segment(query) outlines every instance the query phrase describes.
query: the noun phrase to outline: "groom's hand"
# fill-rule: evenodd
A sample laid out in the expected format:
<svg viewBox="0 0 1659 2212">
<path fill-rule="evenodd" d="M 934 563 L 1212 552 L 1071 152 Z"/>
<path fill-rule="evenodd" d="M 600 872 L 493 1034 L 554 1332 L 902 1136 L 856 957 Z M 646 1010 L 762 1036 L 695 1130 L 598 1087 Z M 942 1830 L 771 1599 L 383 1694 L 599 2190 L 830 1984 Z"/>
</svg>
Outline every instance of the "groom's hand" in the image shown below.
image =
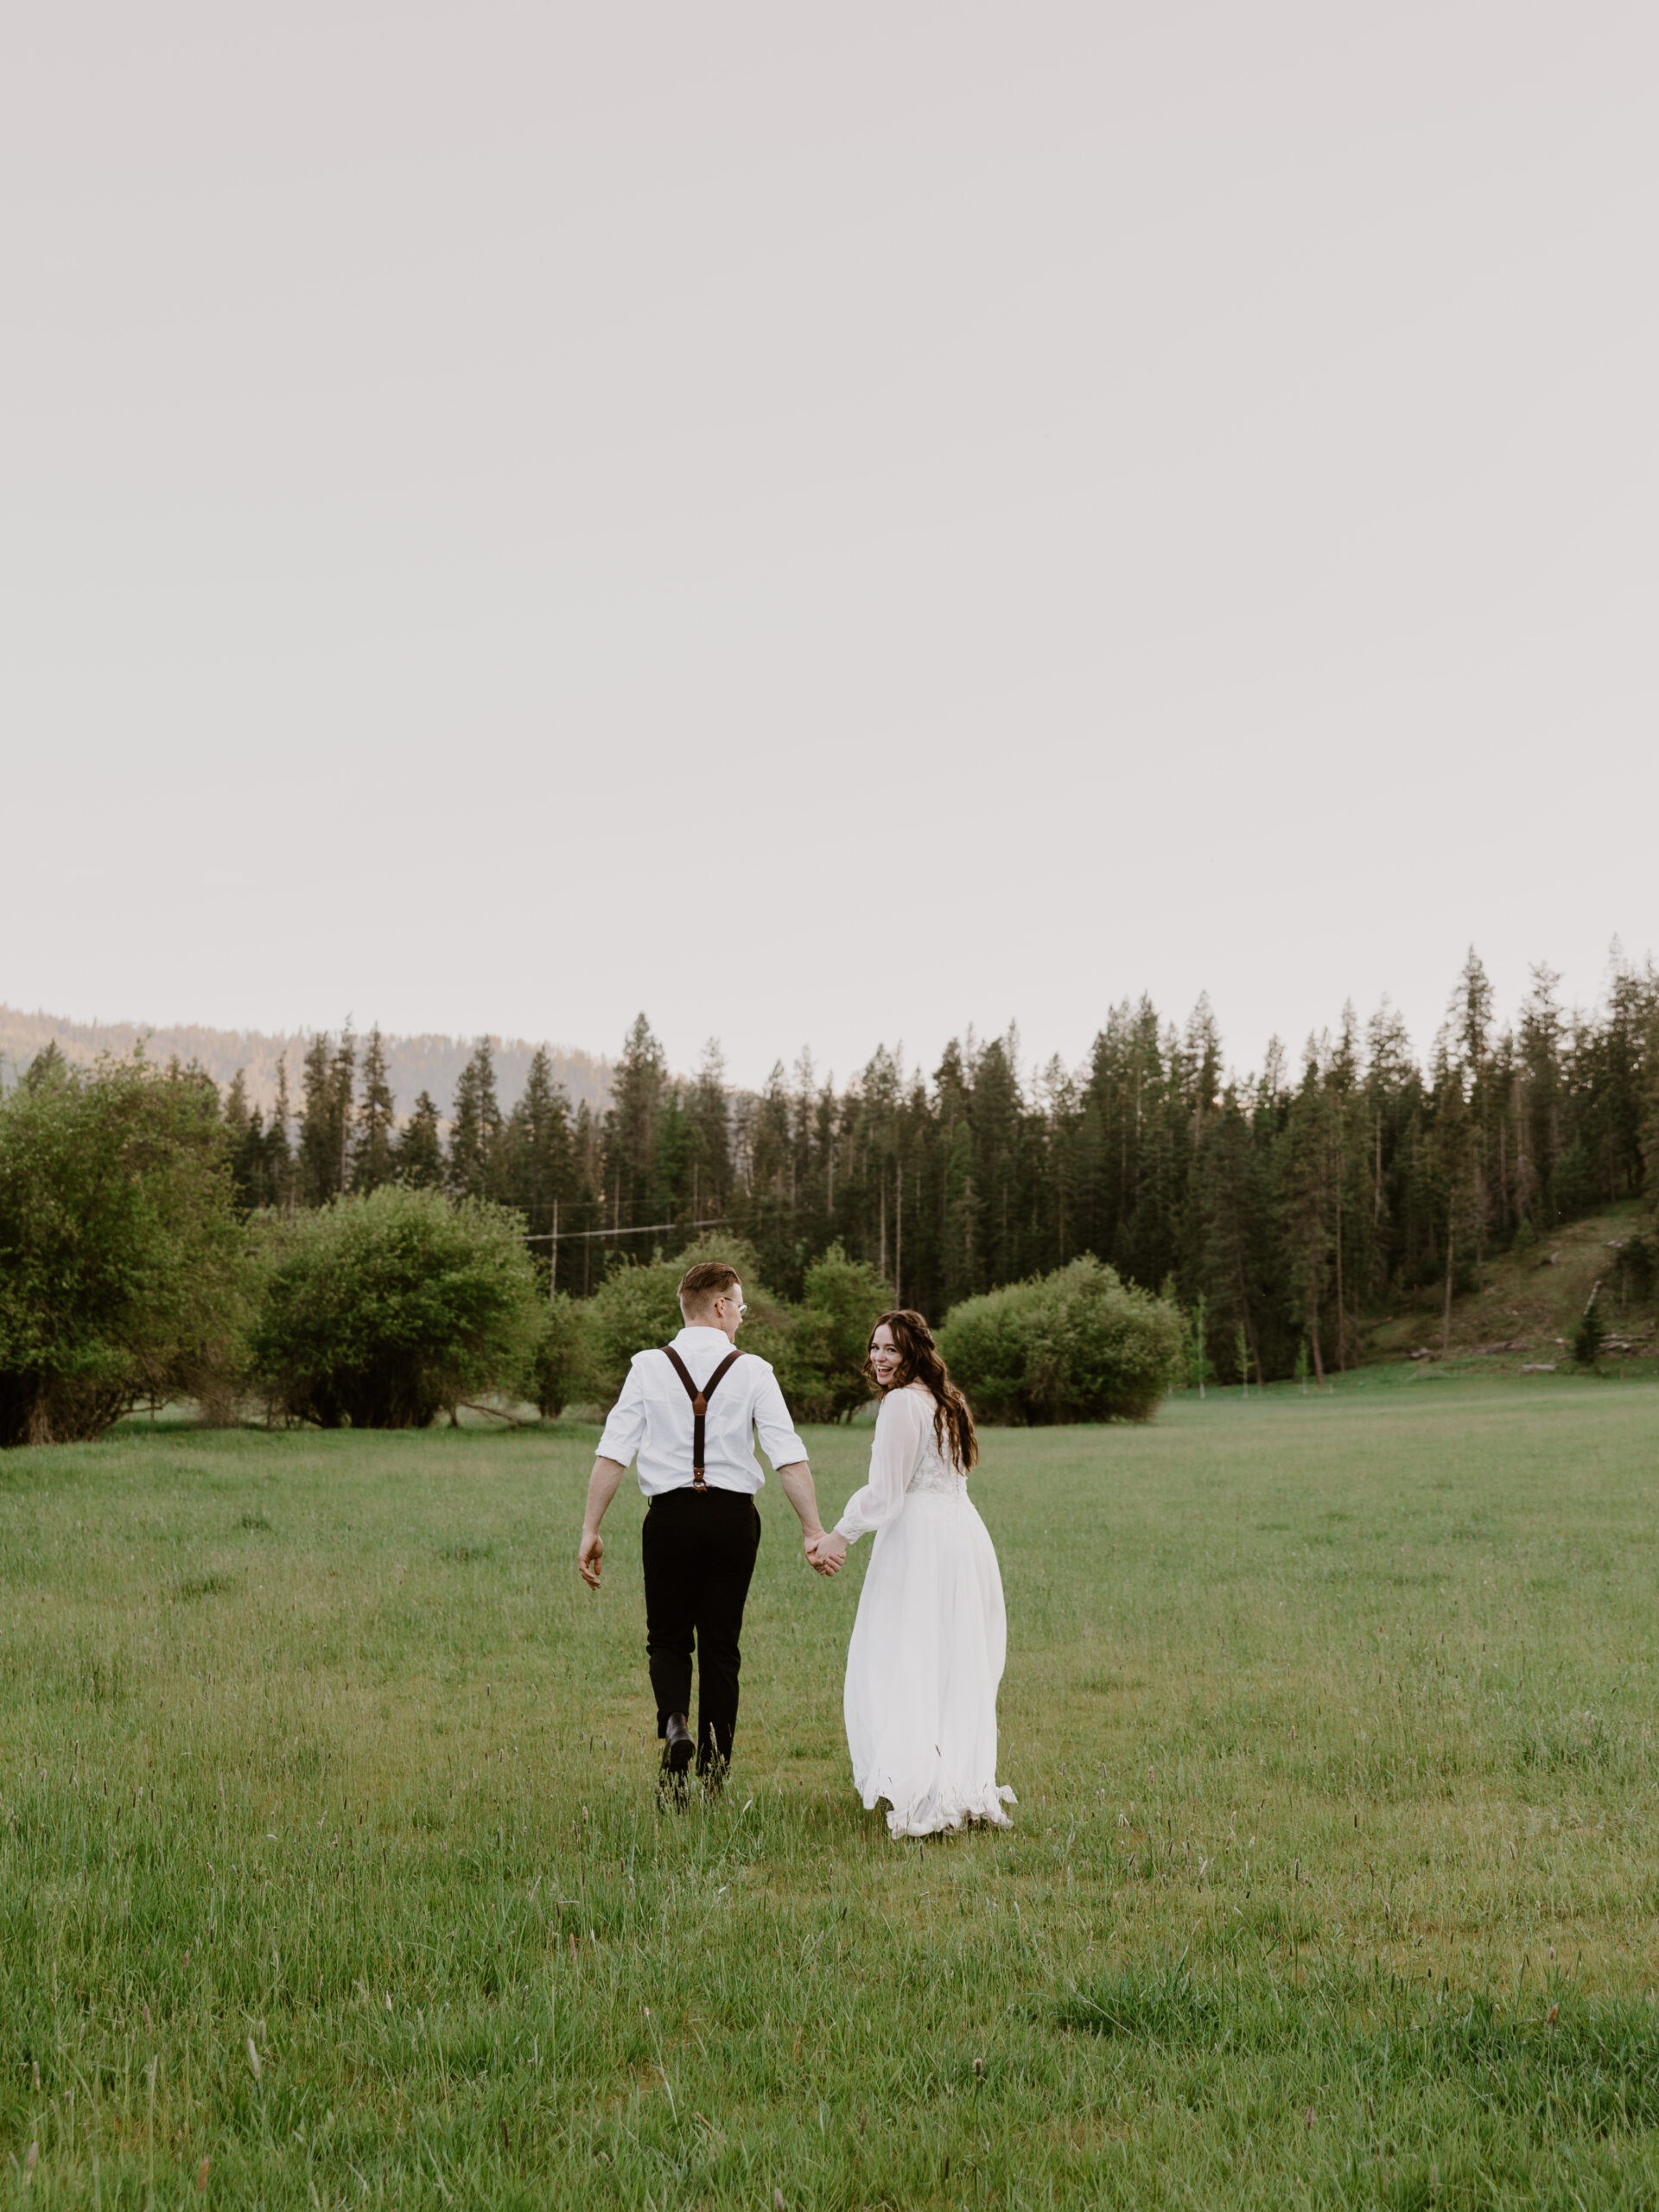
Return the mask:
<svg viewBox="0 0 1659 2212">
<path fill-rule="evenodd" d="M 603 1545 L 602 1538 L 597 1529 L 584 1529 L 578 1554 L 578 1567 L 583 1580 L 591 1588 L 600 1589 Z"/>
<path fill-rule="evenodd" d="M 827 1578 L 837 1573 L 845 1559 L 847 1548 L 846 1540 L 832 1531 L 827 1532 L 821 1529 L 808 1536 L 805 1544 L 806 1554 L 815 1571 Z"/>
<path fill-rule="evenodd" d="M 603 1545 L 599 1532 L 600 1525 L 626 1469 L 620 1463 L 601 1455 L 595 1458 L 590 1480 L 578 1557 L 578 1568 L 585 1582 L 596 1592 L 600 1587 Z"/>
</svg>

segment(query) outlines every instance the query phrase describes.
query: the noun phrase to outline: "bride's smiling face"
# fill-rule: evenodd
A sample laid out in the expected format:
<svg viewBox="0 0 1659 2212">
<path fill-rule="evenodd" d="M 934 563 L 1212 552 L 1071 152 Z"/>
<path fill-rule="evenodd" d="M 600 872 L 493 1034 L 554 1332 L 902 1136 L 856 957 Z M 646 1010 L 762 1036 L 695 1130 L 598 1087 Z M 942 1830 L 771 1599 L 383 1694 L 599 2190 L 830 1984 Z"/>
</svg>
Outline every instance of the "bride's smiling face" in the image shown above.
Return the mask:
<svg viewBox="0 0 1659 2212">
<path fill-rule="evenodd" d="M 871 1340 L 869 1354 L 870 1361 L 878 1382 L 883 1389 L 890 1388 L 900 1365 L 900 1356 L 887 1323 L 881 1323 L 876 1329 Z"/>
</svg>

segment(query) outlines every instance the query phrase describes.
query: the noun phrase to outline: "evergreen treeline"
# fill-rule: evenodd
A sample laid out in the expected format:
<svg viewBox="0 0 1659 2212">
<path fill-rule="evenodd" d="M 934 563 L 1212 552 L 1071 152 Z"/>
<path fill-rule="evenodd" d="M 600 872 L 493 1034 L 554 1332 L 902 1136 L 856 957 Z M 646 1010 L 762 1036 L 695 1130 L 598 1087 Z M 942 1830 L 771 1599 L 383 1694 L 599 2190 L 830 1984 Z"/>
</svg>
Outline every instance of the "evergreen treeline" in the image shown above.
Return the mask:
<svg viewBox="0 0 1659 2212">
<path fill-rule="evenodd" d="M 1362 1314 L 1408 1294 L 1471 1288 L 1487 1255 L 1604 1203 L 1659 1191 L 1659 975 L 1618 963 L 1604 1007 L 1590 1016 L 1563 1009 L 1552 971 L 1539 967 L 1517 1022 L 1498 1027 L 1489 980 L 1471 950 L 1427 1066 L 1414 1060 L 1402 1021 L 1385 1005 L 1363 1028 L 1349 1008 L 1337 1033 L 1310 1039 L 1296 1067 L 1275 1043 L 1258 1076 L 1230 1077 L 1207 1001 L 1177 1030 L 1145 999 L 1113 1008 L 1083 1068 L 1020 1072 L 1015 1037 L 952 1042 L 928 1079 L 882 1049 L 844 1090 L 818 1082 L 807 1056 L 757 1094 L 732 1091 L 714 1045 L 691 1079 L 675 1078 L 643 1014 L 628 1034 L 603 1112 L 571 1107 L 542 1052 L 512 1110 L 500 1110 L 487 1040 L 467 1064 L 447 1133 L 427 1094 L 399 1121 L 378 1033 L 312 1041 L 301 1100 L 264 1120 L 232 1084 L 226 1108 L 239 1203 L 299 1206 L 395 1181 L 496 1200 L 521 1212 L 543 1263 L 556 1224 L 558 1288 L 589 1294 L 618 1258 L 672 1254 L 716 1222 L 748 1242 L 777 1292 L 798 1300 L 810 1267 L 836 1243 L 894 1285 L 897 1298 L 939 1317 L 964 1299 L 1096 1255 L 1135 1285 L 1171 1291 L 1203 1319 L 1210 1359 L 1222 1377 L 1287 1376 L 1304 1353 L 1318 1374 L 1356 1361 Z"/>
</svg>

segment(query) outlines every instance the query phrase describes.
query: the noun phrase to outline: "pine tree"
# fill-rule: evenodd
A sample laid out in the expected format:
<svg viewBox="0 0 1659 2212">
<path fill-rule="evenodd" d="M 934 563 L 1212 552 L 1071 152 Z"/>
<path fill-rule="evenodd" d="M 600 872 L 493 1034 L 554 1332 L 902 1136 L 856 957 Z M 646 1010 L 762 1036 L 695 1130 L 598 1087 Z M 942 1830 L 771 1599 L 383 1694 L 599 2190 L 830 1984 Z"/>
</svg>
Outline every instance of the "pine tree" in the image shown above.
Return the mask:
<svg viewBox="0 0 1659 2212">
<path fill-rule="evenodd" d="M 451 1133 L 448 1167 L 448 1185 L 459 1195 L 481 1198 L 499 1197 L 503 1178 L 502 1143 L 504 1122 L 497 1096 L 491 1039 L 480 1038 L 458 1082 Z"/>
<path fill-rule="evenodd" d="M 642 1011 L 632 1027 L 613 1072 L 610 1105 L 604 1122 L 604 1166 L 606 1193 L 615 1224 L 623 1229 L 661 1218 L 661 1199 L 656 1177 L 658 1128 L 670 1090 L 664 1051 Z"/>
<path fill-rule="evenodd" d="M 297 1194 L 300 1204 L 308 1207 L 320 1206 L 338 1190 L 338 1149 L 333 1128 L 330 1039 L 326 1033 L 316 1033 L 312 1039 L 302 1064 L 300 1129 L 297 1147 Z"/>
<path fill-rule="evenodd" d="M 295 1166 L 290 1145 L 289 1128 L 292 1111 L 285 1056 L 278 1061 L 276 1095 L 265 1140 L 267 1204 L 291 1212 L 296 1198 Z"/>
<path fill-rule="evenodd" d="M 364 1052 L 362 1094 L 356 1116 L 356 1139 L 352 1162 L 351 1187 L 355 1192 L 368 1192 L 393 1180 L 396 1168 L 394 1145 L 397 1129 L 394 1099 L 389 1084 L 384 1042 L 378 1024 L 372 1028 Z"/>
<path fill-rule="evenodd" d="M 418 1095 L 412 1112 L 397 1140 L 394 1154 L 396 1180 L 416 1188 L 437 1188 L 446 1180 L 439 1111 L 429 1091 L 423 1090 Z"/>
<path fill-rule="evenodd" d="M 712 1221 L 722 1216 L 733 1183 L 730 1111 L 724 1061 L 718 1040 L 711 1038 L 705 1046 L 702 1064 L 684 1104 L 693 1135 L 692 1166 L 693 1169 L 692 1210 L 694 1217 Z"/>
<path fill-rule="evenodd" d="M 1562 1149 L 1562 1116 L 1564 1018 L 1555 996 L 1560 976 L 1542 963 L 1532 967 L 1532 989 L 1522 1012 L 1516 1071 L 1518 1140 L 1522 1155 L 1519 1170 L 1522 1206 L 1529 1215 L 1535 1212 L 1546 1226 L 1554 1219 L 1553 1192 L 1556 1165 Z"/>
<path fill-rule="evenodd" d="M 979 1202 L 975 1183 L 972 1132 L 964 1111 L 955 1123 L 949 1140 L 944 1177 L 944 1224 L 940 1301 L 945 1310 L 984 1287 L 979 1266 L 976 1239 Z"/>
<path fill-rule="evenodd" d="M 736 1217 L 739 1233 L 756 1248 L 765 1281 L 787 1294 L 798 1294 L 799 1269 L 793 1231 L 791 1108 L 782 1062 L 772 1066 L 766 1089 L 754 1102 L 749 1122 L 749 1173 Z"/>
<path fill-rule="evenodd" d="M 1250 1366 L 1259 1376 L 1264 1373 L 1262 1334 L 1268 1307 L 1264 1260 L 1268 1235 L 1262 1175 L 1251 1127 L 1234 1086 L 1229 1085 L 1205 1128 L 1194 1162 L 1192 1206 L 1195 1224 L 1197 1287 L 1207 1311 L 1209 1342 L 1225 1347 L 1242 1337 L 1246 1357 L 1235 1362 L 1241 1381 Z"/>
<path fill-rule="evenodd" d="M 348 1186 L 356 1044 L 349 1021 L 334 1049 L 327 1033 L 317 1033 L 305 1055 L 297 1166 L 300 1203 L 314 1207 L 327 1204 Z"/>
<path fill-rule="evenodd" d="M 31 1091 L 38 1091 L 62 1076 L 67 1068 L 66 1058 L 55 1039 L 49 1039 L 47 1043 L 33 1058 L 22 1079 L 23 1087 Z"/>
<path fill-rule="evenodd" d="M 1017 1040 L 1012 1028 L 1006 1038 L 991 1039 L 972 1063 L 969 1111 L 974 1146 L 974 1175 L 980 1206 L 976 1240 L 988 1281 L 1012 1281 L 1028 1271 L 1022 1185 L 1024 1181 L 1023 1108 L 1017 1073 Z"/>
<path fill-rule="evenodd" d="M 1643 1166 L 1643 1192 L 1650 1208 L 1659 1212 L 1659 1004 L 1656 1004 L 1648 1021 L 1644 1051 L 1643 1112 L 1641 1139 Z"/>
<path fill-rule="evenodd" d="M 568 1096 L 554 1080 L 550 1053 L 544 1046 L 532 1056 L 524 1091 L 507 1117 L 503 1142 L 502 1198 L 522 1212 L 528 1226 L 537 1236 L 550 1234 L 556 1225 L 567 1231 L 577 1226 L 568 1211 L 576 1193 L 575 1162 Z"/>
<path fill-rule="evenodd" d="M 1334 1210 L 1332 1184 L 1333 1118 L 1319 1046 L 1311 1038 L 1306 1049 L 1302 1081 L 1292 1103 L 1281 1149 L 1280 1194 L 1283 1227 L 1287 1318 L 1309 1344 L 1319 1386 L 1325 1384 L 1324 1352 L 1332 1292 Z"/>
<path fill-rule="evenodd" d="M 266 1136 L 260 1109 L 249 1108 L 245 1070 L 238 1068 L 227 1091 L 223 1109 L 236 1210 L 243 1216 L 273 1202 Z"/>
</svg>

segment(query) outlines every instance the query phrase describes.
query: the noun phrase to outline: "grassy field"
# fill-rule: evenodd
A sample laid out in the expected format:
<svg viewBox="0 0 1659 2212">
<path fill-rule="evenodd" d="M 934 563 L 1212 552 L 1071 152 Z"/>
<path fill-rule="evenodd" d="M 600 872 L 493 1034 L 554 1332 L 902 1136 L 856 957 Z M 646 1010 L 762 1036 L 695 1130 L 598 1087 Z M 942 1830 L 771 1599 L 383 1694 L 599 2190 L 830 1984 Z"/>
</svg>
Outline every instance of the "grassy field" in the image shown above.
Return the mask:
<svg viewBox="0 0 1659 2212">
<path fill-rule="evenodd" d="M 365 1437 L 127 1429 L 100 1446 L 12 1453 L 0 1463 L 0 2193 L 35 2205 L 748 2206 L 1650 2205 L 1659 2199 L 1659 1759 L 1654 1739 L 1659 1388 L 1566 1380 L 1386 1387 L 1373 1375 L 1332 1395 L 1172 1403 L 1150 1428 L 990 1434 L 975 1488 L 1001 1554 L 1011 1620 L 1001 1771 L 1020 1796 L 1013 1832 L 899 1847 L 851 1796 L 839 1722 L 840 1666 L 868 1546 L 837 1584 L 810 1578 L 774 1491 L 749 1615 L 739 1758 L 728 1798 L 675 1818 L 655 1810 L 633 1497 L 618 1500 L 606 1592 L 585 1593 L 572 1565 L 593 1431 Z M 868 1430 L 810 1434 L 823 1499 L 835 1508 L 859 1478 Z"/>
</svg>

